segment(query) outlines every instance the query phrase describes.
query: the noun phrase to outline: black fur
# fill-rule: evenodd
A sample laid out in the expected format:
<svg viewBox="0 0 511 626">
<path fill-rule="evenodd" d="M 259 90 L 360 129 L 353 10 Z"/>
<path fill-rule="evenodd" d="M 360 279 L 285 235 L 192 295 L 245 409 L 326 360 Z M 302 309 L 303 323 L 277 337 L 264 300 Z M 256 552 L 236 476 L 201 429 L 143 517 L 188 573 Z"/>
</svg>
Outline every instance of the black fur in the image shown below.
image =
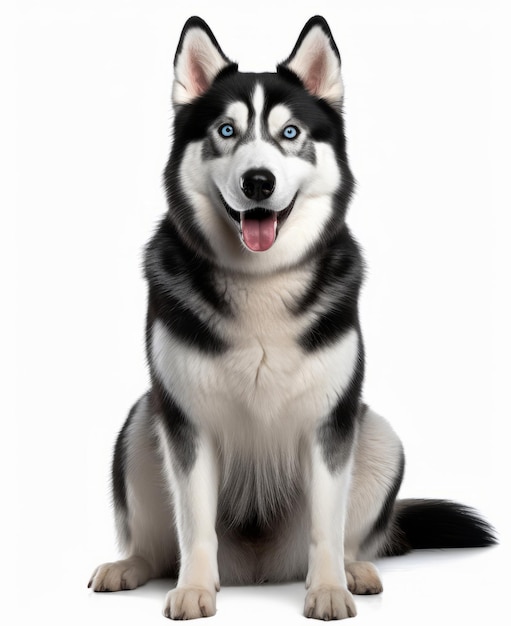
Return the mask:
<svg viewBox="0 0 511 626">
<path fill-rule="evenodd" d="M 138 405 L 138 401 L 131 409 L 128 416 L 121 429 L 118 435 L 115 446 L 112 464 L 112 493 L 115 506 L 125 513 L 127 510 L 127 503 L 125 477 L 126 451 L 126 433 Z"/>
<path fill-rule="evenodd" d="M 304 297 L 291 309 L 296 316 L 315 310 L 315 322 L 296 340 L 305 352 L 313 352 L 332 344 L 351 328 L 355 328 L 360 340 L 359 362 L 350 384 L 331 415 L 327 416 L 318 433 L 324 457 L 331 471 L 336 471 L 343 463 L 352 443 L 357 419 L 361 415 L 360 398 L 364 374 L 364 351 L 358 316 L 358 301 L 364 270 L 361 254 L 343 219 L 356 184 L 348 164 L 342 109 L 306 92 L 301 80 L 288 66 L 311 28 L 318 26 L 324 31 L 340 64 L 340 55 L 326 21 L 316 15 L 305 25 L 290 56 L 277 67 L 277 73 L 239 73 L 236 65 L 225 56 L 207 25 L 198 18 L 191 18 L 185 26 L 176 55 L 178 59 L 187 30 L 192 27 L 203 28 L 226 63 L 207 91 L 191 103 L 177 107 L 174 125 L 174 140 L 172 150 L 164 175 L 169 211 L 146 250 L 146 275 L 149 285 L 148 337 L 153 320 L 160 319 L 178 339 L 209 355 L 219 354 L 229 349 L 227 342 L 215 330 L 214 315 L 235 317 L 224 297 L 215 288 L 223 272 L 216 266 L 212 249 L 196 223 L 181 186 L 179 173 L 184 152 L 190 142 L 207 138 L 213 123 L 222 115 L 226 102 L 243 101 L 248 107 L 250 120 L 254 115 L 252 97 L 256 83 L 262 84 L 265 95 L 265 111 L 269 112 L 276 104 L 285 104 L 309 131 L 312 140 L 331 143 L 341 174 L 341 183 L 332 202 L 332 215 L 316 245 L 302 261 L 316 266 L 315 275 Z M 434 532 L 430 544 L 452 544 L 456 541 L 445 532 L 451 522 L 461 521 L 466 536 L 459 542 L 490 541 L 491 531 L 470 510 L 460 506 L 436 502 L 393 506 L 403 476 L 404 460 L 402 456 L 399 470 L 367 541 L 393 524 L 394 532 L 386 553 L 421 547 L 421 516 L 433 524 Z M 179 439 L 184 432 L 193 439 L 189 421 L 164 391 L 153 375 L 153 400 L 162 414 L 170 437 Z M 179 295 L 186 291 L 211 308 L 212 315 L 204 316 L 189 308 L 186 300 Z M 219 154 L 211 141 L 205 149 L 204 158 L 213 159 Z M 181 462 L 184 468 L 188 466 L 194 450 L 188 450 Z"/>
<path fill-rule="evenodd" d="M 180 340 L 210 354 L 219 354 L 226 350 L 227 345 L 205 318 L 189 308 L 188 298 L 192 293 L 207 307 L 224 316 L 232 316 L 228 304 L 223 297 L 215 288 L 213 279 L 214 269 L 206 260 L 193 252 L 179 236 L 176 229 L 168 220 L 164 219 L 146 249 L 145 266 L 146 279 L 149 285 L 148 333 L 155 318 L 162 321 L 168 330 Z M 146 349 L 150 350 L 149 341 Z"/>
<path fill-rule="evenodd" d="M 249 126 L 254 115 L 252 97 L 256 83 L 263 84 L 266 115 L 276 104 L 285 104 L 308 130 L 312 141 L 329 142 L 337 156 L 342 181 L 333 201 L 333 215 L 317 245 L 304 260 L 317 266 L 315 276 L 306 295 L 294 308 L 295 315 L 303 315 L 313 306 L 317 312 L 316 320 L 297 341 L 305 352 L 312 352 L 332 344 L 351 328 L 356 328 L 360 339 L 359 363 L 348 389 L 320 430 L 319 437 L 325 458 L 332 471 L 342 465 L 352 444 L 355 422 L 357 417 L 364 370 L 363 346 L 358 321 L 358 297 L 363 276 L 363 266 L 360 250 L 343 221 L 355 183 L 348 165 L 342 112 L 307 92 L 299 78 L 287 67 L 307 33 L 312 27 L 319 25 L 328 36 L 332 48 L 340 61 L 339 54 L 324 18 L 314 17 L 307 23 L 290 57 L 277 67 L 277 73 L 240 73 L 219 48 L 216 39 L 212 39 L 227 65 L 215 79 L 207 92 L 189 104 L 178 107 L 176 111 L 173 148 L 164 174 L 169 206 L 168 221 L 164 222 L 148 247 L 146 255 L 146 273 L 150 286 L 149 299 L 150 319 L 159 318 L 182 341 L 210 354 L 221 353 L 229 348 L 216 332 L 211 319 L 200 319 L 177 298 L 171 284 L 185 267 L 194 274 L 206 277 L 202 283 L 189 284 L 192 293 L 213 282 L 213 277 L 221 275 L 215 264 L 211 249 L 195 222 L 183 195 L 179 174 L 181 162 L 187 145 L 192 141 L 207 138 L 213 123 L 221 116 L 226 102 L 242 101 L 248 106 Z M 228 314 L 225 305 L 213 290 L 208 299 L 221 315 Z M 211 38 L 211 31 L 202 21 L 193 18 L 185 25 L 184 34 L 190 26 L 202 27 Z M 204 156 L 210 160 L 218 155 L 211 140 Z M 303 156 L 313 161 L 316 155 L 309 150 Z M 165 275 L 161 274 L 162 259 L 165 254 Z M 176 55 L 177 59 L 182 47 L 182 38 Z"/>
<path fill-rule="evenodd" d="M 276 73 L 239 73 L 235 64 L 225 67 L 215 79 L 207 92 L 189 104 L 180 106 L 176 111 L 173 148 L 164 173 L 164 180 L 169 207 L 169 217 L 183 239 L 199 255 L 214 261 L 211 247 L 195 222 L 181 185 L 179 174 L 181 162 L 186 148 L 191 141 L 205 139 L 212 124 L 221 116 L 226 102 L 243 101 L 253 116 L 252 96 L 256 84 L 260 83 L 264 87 L 266 112 L 270 110 L 277 104 L 285 104 L 292 112 L 294 117 L 307 127 L 313 140 L 332 144 L 342 176 L 342 182 L 335 196 L 333 215 L 326 228 L 317 249 L 312 254 L 321 253 L 324 246 L 334 241 L 345 226 L 343 221 L 354 186 L 354 179 L 348 165 L 342 115 L 326 102 L 311 95 L 303 87 L 298 77 L 284 66 L 279 66 Z M 214 150 L 208 149 L 207 158 L 214 158 Z M 314 158 L 306 154 L 307 159 Z"/>
<path fill-rule="evenodd" d="M 200 265 L 208 277 L 202 282 L 210 284 L 215 260 L 210 247 L 194 221 L 193 214 L 184 197 L 179 177 L 180 164 L 186 147 L 190 141 L 207 138 L 209 126 L 221 115 L 226 101 L 242 100 L 252 112 L 252 96 L 256 81 L 263 85 L 266 101 L 265 106 L 268 112 L 278 103 L 284 103 L 308 129 L 314 141 L 330 142 L 337 157 L 343 180 L 333 202 L 333 215 L 317 245 L 306 260 L 318 263 L 316 277 L 304 301 L 297 304 L 297 314 L 303 313 L 322 296 L 321 312 L 313 326 L 297 340 L 306 352 L 317 350 L 335 341 L 351 326 L 358 326 L 357 301 L 363 275 L 363 265 L 360 253 L 343 220 L 354 186 L 354 180 L 348 165 L 342 115 L 326 103 L 305 91 L 298 77 L 283 65 L 279 65 L 277 73 L 239 73 L 234 65 L 228 65 L 217 77 L 207 92 L 190 104 L 179 107 L 176 113 L 173 148 L 164 175 L 169 205 L 168 222 L 164 222 L 148 248 L 146 256 L 146 272 L 150 285 L 150 304 L 171 330 L 183 340 L 211 353 L 218 353 L 226 349 L 225 343 L 203 319 L 198 320 L 182 303 L 173 301 L 170 288 L 164 288 L 165 306 L 151 283 L 151 271 L 153 276 L 163 249 L 170 244 L 173 249 L 186 250 L 187 254 L 172 255 L 169 278 L 182 268 L 183 257 L 192 271 Z M 214 151 L 208 151 L 208 158 L 214 158 Z M 165 312 L 160 313 L 159 306 L 164 306 Z"/>
<path fill-rule="evenodd" d="M 312 141 L 328 142 L 335 153 L 342 180 L 332 200 L 332 214 L 316 244 L 298 263 L 314 268 L 314 274 L 305 295 L 290 305 L 290 314 L 298 317 L 313 312 L 315 321 L 295 340 L 305 355 L 326 348 L 354 328 L 359 341 L 358 361 L 347 388 L 343 390 L 332 413 L 326 416 L 316 434 L 326 466 L 333 474 L 341 469 L 352 451 L 358 420 L 363 420 L 365 409 L 360 400 L 364 376 L 364 347 L 358 319 L 358 302 L 364 271 L 360 250 L 345 224 L 344 219 L 355 183 L 348 164 L 342 109 L 308 93 L 299 78 L 287 67 L 311 28 L 319 26 L 327 36 L 340 65 L 340 55 L 324 18 L 316 16 L 306 24 L 289 58 L 278 66 L 276 73 L 239 73 L 236 65 L 225 56 L 207 25 L 199 18 L 190 18 L 184 28 L 176 54 L 176 61 L 181 53 L 185 36 L 190 28 L 201 28 L 209 37 L 226 64 L 205 93 L 190 103 L 176 107 L 173 148 L 164 174 L 169 210 L 146 248 L 145 273 L 148 284 L 148 308 L 146 334 L 147 352 L 152 385 L 147 397 L 147 419 L 162 426 L 178 472 L 189 473 L 197 457 L 198 428 L 164 387 L 153 364 L 151 336 L 155 321 L 160 321 L 176 340 L 212 359 L 232 348 L 218 329 L 227 318 L 236 325 L 236 313 L 220 287 L 228 274 L 236 274 L 236 268 L 222 269 L 217 264 L 206 233 L 201 231 L 181 185 L 180 171 L 184 153 L 190 142 L 207 138 L 213 124 L 223 113 L 226 102 L 244 101 L 253 119 L 252 95 L 257 82 L 264 86 L 266 114 L 277 104 L 285 104 L 308 130 Z M 404 470 L 403 454 L 378 516 L 365 541 L 366 546 L 385 537 L 386 543 L 379 556 L 405 553 L 414 548 L 434 548 L 487 546 L 497 542 L 493 529 L 469 507 L 441 500 L 396 500 Z M 274 463 L 263 476 L 268 485 L 262 485 L 255 459 L 248 463 L 242 457 L 234 460 L 230 478 L 220 489 L 218 525 L 225 530 L 235 530 L 243 542 L 252 541 L 252 549 L 271 539 L 280 524 L 285 525 L 304 503 L 303 478 L 299 471 L 286 476 L 286 468 Z M 140 400 L 132 409 L 117 439 L 112 468 L 113 497 L 117 511 L 127 517 L 126 469 L 128 432 Z M 203 147 L 203 159 L 215 159 L 220 155 L 212 140 Z M 314 143 L 304 144 L 300 157 L 312 162 L 316 159 Z M 125 523 L 124 536 L 129 539 L 129 528 Z"/>
<path fill-rule="evenodd" d="M 157 379 L 153 374 L 152 388 L 150 396 L 152 413 L 155 418 L 159 420 L 163 425 L 167 435 L 168 441 L 172 451 L 172 457 L 177 463 L 178 469 L 186 473 L 190 471 L 195 462 L 196 454 L 196 445 L 197 435 L 196 428 L 181 409 L 165 390 Z"/>
<path fill-rule="evenodd" d="M 398 501 L 395 506 L 391 527 L 391 534 L 387 545 L 378 556 L 392 556 L 404 554 L 415 549 L 486 547 L 496 544 L 497 540 L 494 529 L 472 508 L 454 502 L 434 499 L 407 499 Z"/>
<path fill-rule="evenodd" d="M 359 334 L 359 354 L 358 363 L 348 387 L 340 398 L 335 408 L 327 419 L 320 427 L 318 433 L 318 440 L 320 444 L 325 462 L 332 473 L 343 467 L 349 456 L 353 442 L 356 421 L 360 414 L 360 397 L 364 374 L 364 358 L 362 341 Z"/>
<path fill-rule="evenodd" d="M 125 517 L 128 509 L 127 500 L 126 480 L 127 436 L 127 432 L 141 401 L 146 397 L 142 396 L 132 407 L 118 435 L 115 446 L 111 470 L 112 482 L 112 492 L 115 508 Z M 129 525 L 125 522 L 124 527 L 124 536 L 129 538 Z"/>
<path fill-rule="evenodd" d="M 321 305 L 322 310 L 314 324 L 303 334 L 299 341 L 301 346 L 308 352 L 314 351 L 335 342 L 351 327 L 358 327 L 358 299 L 363 277 L 363 261 L 358 247 L 346 226 L 321 256 L 316 268 L 315 277 L 308 290 L 297 306 L 296 313 L 303 314 L 315 305 Z"/>
</svg>

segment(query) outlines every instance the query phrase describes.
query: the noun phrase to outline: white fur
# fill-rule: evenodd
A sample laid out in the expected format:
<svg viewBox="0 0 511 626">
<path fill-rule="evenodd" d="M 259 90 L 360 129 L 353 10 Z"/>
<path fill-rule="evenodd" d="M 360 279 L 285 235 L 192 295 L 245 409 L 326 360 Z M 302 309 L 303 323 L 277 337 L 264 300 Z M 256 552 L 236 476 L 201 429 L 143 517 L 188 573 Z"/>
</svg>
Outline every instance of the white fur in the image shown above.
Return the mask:
<svg viewBox="0 0 511 626">
<path fill-rule="evenodd" d="M 264 91 L 261 85 L 257 83 L 252 99 L 254 114 L 251 141 L 237 148 L 235 152 L 229 149 L 237 145 L 230 140 L 222 140 L 215 131 L 212 135 L 218 148 L 225 150 L 225 156 L 203 164 L 210 174 L 212 184 L 211 197 L 215 197 L 215 188 L 219 189 L 228 204 L 239 212 L 253 208 L 257 205 L 243 194 L 240 182 L 244 174 L 251 169 L 268 169 L 276 176 L 276 187 L 271 197 L 263 205 L 270 210 L 279 212 L 288 206 L 299 189 L 314 174 L 311 164 L 301 159 L 285 155 L 273 144 L 264 139 L 262 129 L 266 122 L 263 118 L 264 100 Z M 248 109 L 243 103 L 237 102 L 230 105 L 226 112 L 226 119 L 233 119 L 238 135 L 242 137 L 247 128 Z M 277 105 L 269 114 L 268 130 L 275 140 L 279 140 L 283 146 L 290 146 L 291 142 L 282 141 L 280 134 L 285 122 L 278 126 L 276 122 L 282 120 L 282 105 Z M 219 119 L 213 126 L 215 130 L 221 124 Z M 183 166 L 184 170 L 191 164 L 188 160 Z M 196 159 L 202 152 L 193 154 Z"/>
<path fill-rule="evenodd" d="M 305 601 L 305 616 L 325 619 L 325 615 L 343 617 L 357 615 L 353 600 L 347 588 L 347 581 L 344 565 L 344 532 L 346 517 L 346 508 L 351 478 L 351 459 L 346 459 L 342 468 L 334 473 L 327 468 L 323 455 L 317 444 L 313 444 L 312 449 L 311 477 L 309 491 L 310 495 L 311 519 L 309 560 L 306 584 L 308 591 Z M 326 613 L 323 604 L 330 605 L 331 614 Z"/>
<path fill-rule="evenodd" d="M 178 614 L 175 604 L 191 602 L 186 597 L 186 590 L 193 599 L 196 595 L 200 589 L 208 598 L 207 604 L 213 607 L 207 614 L 214 614 L 214 600 L 216 592 L 220 587 L 217 558 L 218 542 L 215 529 L 217 510 L 218 486 L 218 464 L 211 440 L 202 434 L 196 449 L 197 457 L 189 473 L 182 472 L 172 461 L 164 430 L 159 428 L 160 444 L 164 455 L 167 478 L 174 502 L 176 528 L 180 551 L 180 565 L 177 589 L 168 592 L 163 611 L 174 617 Z"/>
<path fill-rule="evenodd" d="M 183 345 L 169 333 L 161 322 L 155 321 L 152 332 L 152 353 L 156 369 L 167 390 L 185 412 L 202 425 L 206 424 L 216 432 L 230 429 L 242 417 L 252 427 L 263 431 L 270 425 L 278 430 L 292 416 L 296 423 L 315 425 L 317 421 L 329 413 L 350 381 L 358 356 L 358 337 L 355 330 L 350 330 L 340 342 L 306 357 L 295 339 L 298 329 L 306 324 L 304 319 L 293 319 L 286 307 L 285 295 L 291 281 L 300 279 L 292 274 L 279 277 L 282 299 L 274 299 L 275 286 L 253 283 L 249 280 L 239 282 L 237 304 L 241 323 L 224 331 L 235 347 L 222 356 L 207 356 Z"/>
<path fill-rule="evenodd" d="M 149 427 L 146 403 L 143 399 L 136 411 L 129 437 L 127 471 L 127 483 L 129 487 L 129 509 L 136 505 L 141 514 L 132 518 L 130 544 L 123 545 L 123 552 L 129 557 L 137 557 L 130 561 L 130 574 L 127 582 L 141 584 L 149 577 L 156 577 L 177 571 L 177 539 L 174 524 L 175 512 L 172 495 L 167 489 L 175 471 L 169 447 L 162 447 L 163 457 L 158 456 L 149 444 L 153 435 Z M 362 423 L 355 441 L 345 529 L 345 550 L 346 568 L 359 559 L 372 559 L 381 544 L 369 545 L 360 553 L 363 532 L 372 526 L 387 493 L 389 477 L 396 474 L 401 444 L 389 423 L 369 409 Z M 275 581 L 305 578 L 309 556 L 310 507 L 300 500 L 293 508 L 293 517 L 276 535 L 265 551 L 255 554 L 226 534 L 220 537 L 219 558 L 220 579 L 223 584 L 248 583 L 269 578 Z M 305 483 L 311 475 L 311 453 L 303 454 L 294 430 L 286 431 L 289 422 L 270 432 L 261 427 L 255 440 L 253 429 L 246 427 L 252 422 L 246 421 L 234 431 L 231 423 L 225 427 L 222 443 L 223 476 L 220 482 L 224 483 L 229 469 L 226 456 L 240 449 L 246 462 L 250 461 L 250 453 L 258 455 L 260 467 L 280 449 L 282 464 L 276 466 L 277 474 L 268 471 L 261 481 L 273 479 L 282 480 L 285 474 L 301 469 L 300 479 Z M 108 563 L 96 568 L 91 580 L 91 587 L 98 592 L 105 585 L 112 590 L 120 589 L 122 575 L 126 570 L 125 561 Z M 362 594 L 366 582 L 369 589 L 376 589 L 374 567 L 368 579 L 359 577 L 357 587 Z M 165 435 L 159 430 L 159 441 L 165 441 Z M 237 505 L 245 506 L 243 502 L 235 500 Z M 251 504 L 257 494 L 251 494 Z M 291 446 L 288 440 L 293 440 L 295 445 Z"/>
<path fill-rule="evenodd" d="M 226 352 L 211 356 L 181 342 L 157 319 L 150 328 L 149 349 L 155 376 L 190 420 L 196 432 L 194 462 L 184 470 L 164 427 L 150 411 L 156 410 L 145 396 L 135 409 L 124 439 L 127 516 L 117 518 L 127 559 L 98 567 L 90 581 L 93 590 L 115 590 L 137 586 L 152 577 L 177 573 L 179 560 L 179 585 L 166 596 L 164 614 L 177 620 L 213 615 L 220 576 L 225 583 L 307 578 L 306 615 L 324 619 L 348 617 L 357 613 L 347 586 L 360 593 L 381 591 L 375 568 L 358 560 L 363 548 L 371 558 L 385 537 L 379 536 L 370 547 L 363 545 L 399 470 L 400 443 L 384 419 L 369 411 L 355 427 L 353 449 L 340 468 L 328 467 L 316 436 L 318 428 L 346 391 L 357 365 L 360 349 L 358 332 L 352 328 L 333 344 L 308 353 L 300 347 L 299 338 L 328 304 L 322 294 L 305 315 L 293 315 L 292 308 L 306 292 L 317 268 L 314 263 L 298 264 L 318 240 L 332 214 L 332 196 L 342 179 L 332 146 L 315 142 L 315 164 L 294 154 L 307 138 L 303 128 L 296 142 L 287 143 L 281 138 L 285 124 L 295 124 L 289 108 L 277 104 L 264 119 L 265 90 L 259 83 L 251 96 L 255 115 L 252 137 L 249 110 L 243 102 L 230 102 L 209 130 L 209 138 L 222 156 L 205 159 L 202 141 L 191 142 L 184 153 L 179 180 L 198 226 L 214 251 L 216 264 L 227 269 L 214 287 L 225 295 L 237 321 L 216 315 L 212 306 L 186 294 L 187 286 L 175 276 L 174 294 L 185 296 L 196 316 L 209 322 L 230 347 Z M 276 177 L 276 188 L 264 206 L 276 212 L 284 210 L 296 195 L 296 202 L 274 245 L 263 254 L 250 253 L 236 236 L 236 226 L 223 206 L 217 190 L 237 212 L 255 208 L 242 192 L 239 180 L 248 169 L 268 167 Z M 187 31 L 177 61 L 173 97 L 176 106 L 188 103 L 204 92 L 227 62 L 202 28 L 192 27 Z M 313 26 L 289 64 L 311 92 L 336 104 L 343 98 L 338 61 L 322 28 Z M 271 536 L 239 542 L 239 527 L 255 513 L 271 523 Z M 218 136 L 218 128 L 223 123 L 233 123 L 237 135 L 248 139 L 241 145 Z M 231 519 L 218 519 L 217 514 L 227 511 Z M 224 530 L 217 538 L 216 524 Z"/>
<path fill-rule="evenodd" d="M 243 175 L 250 169 L 266 168 L 276 176 L 276 185 L 275 190 L 271 197 L 265 201 L 264 207 L 278 212 L 286 208 L 290 203 L 300 187 L 305 183 L 311 175 L 312 165 L 308 162 L 298 158 L 282 154 L 275 146 L 261 139 L 257 139 L 238 148 L 233 158 L 226 157 L 213 160 L 210 165 L 210 172 L 215 183 L 230 206 L 239 211 L 251 209 L 256 205 L 254 201 L 247 199 L 242 192 L 240 182 Z"/>
<path fill-rule="evenodd" d="M 341 176 L 333 149 L 328 143 L 315 142 L 316 165 L 291 154 L 284 154 L 265 139 L 255 139 L 238 148 L 234 153 L 228 151 L 223 156 L 209 160 L 203 160 L 202 142 L 192 142 L 185 151 L 180 170 L 182 187 L 189 200 L 194 207 L 197 223 L 212 247 L 217 261 L 222 266 L 228 268 L 235 267 L 241 271 L 260 274 L 267 273 L 298 263 L 317 241 L 332 213 L 331 197 L 341 182 Z M 254 203 L 246 198 L 241 189 L 240 180 L 247 170 L 262 167 L 270 169 L 276 178 L 276 189 L 265 205 L 269 209 L 277 212 L 285 209 L 296 195 L 295 205 L 284 226 L 280 231 L 275 244 L 263 254 L 249 252 L 236 234 L 237 225 L 229 218 L 218 194 L 218 189 L 229 205 L 239 212 L 254 208 Z M 286 114 L 282 105 L 277 105 L 269 114 L 271 135 L 277 136 L 285 122 Z M 237 102 L 230 105 L 228 116 L 242 129 L 246 123 L 247 107 Z M 254 97 L 254 106 L 258 105 L 257 100 L 263 88 L 257 88 Z M 215 130 L 226 117 L 222 116 L 214 126 Z"/>
<path fill-rule="evenodd" d="M 294 123 L 292 113 L 288 107 L 282 104 L 278 104 L 270 110 L 268 117 L 268 129 L 271 135 L 276 136 L 286 125 Z"/>
<path fill-rule="evenodd" d="M 255 89 L 252 99 L 252 103 L 254 108 L 255 128 L 254 127 L 255 135 L 255 139 L 257 140 L 261 139 L 262 133 L 262 118 L 263 110 L 265 102 L 264 91 L 261 85 L 259 83 Z"/>
<path fill-rule="evenodd" d="M 151 412 L 147 398 L 142 398 L 128 430 L 128 456 L 135 461 L 127 464 L 126 471 L 127 494 L 129 515 L 129 520 L 117 519 L 118 526 L 127 521 L 131 530 L 128 545 L 120 545 L 129 555 L 138 555 L 151 564 L 151 576 L 165 568 L 170 568 L 177 555 L 177 543 L 174 530 L 174 518 L 171 513 L 173 506 L 173 495 L 167 491 L 163 499 L 161 493 L 167 486 L 161 467 L 161 460 L 155 451 L 153 443 L 154 433 L 147 423 Z M 123 533 L 119 531 L 118 536 L 123 538 Z M 147 515 L 147 510 L 151 510 L 151 515 Z"/>
<path fill-rule="evenodd" d="M 346 525 L 345 559 L 349 561 L 372 558 L 380 545 L 368 545 L 360 552 L 361 543 L 368 533 L 380 513 L 382 494 L 388 493 L 392 486 L 402 451 L 402 445 L 397 435 L 389 422 L 369 409 L 366 414 L 359 431 L 357 444 L 354 451 L 354 466 L 352 487 L 350 491 L 349 508 L 349 514 Z"/>
<path fill-rule="evenodd" d="M 226 121 L 232 121 L 234 124 L 238 132 L 242 134 L 246 132 L 248 128 L 249 111 L 247 106 L 245 103 L 238 101 L 230 104 L 226 109 L 225 113 L 226 117 Z"/>
<path fill-rule="evenodd" d="M 306 585 L 312 588 L 324 585 L 339 586 L 346 586 L 346 578 L 344 570 L 344 530 L 346 511 L 346 506 L 351 476 L 351 459 L 346 459 L 342 468 L 335 472 L 330 471 L 327 467 L 319 447 L 316 442 L 312 447 L 312 462 L 310 491 L 311 497 L 311 546 L 309 560 L 309 568 Z"/>
<path fill-rule="evenodd" d="M 292 295 L 303 291 L 310 277 L 310 271 L 300 270 L 260 280 L 248 277 L 229 280 L 228 284 L 218 286 L 231 294 L 231 305 L 236 312 L 239 323 L 219 328 L 227 341 L 235 346 L 224 355 L 207 356 L 183 345 L 169 333 L 161 322 L 155 321 L 152 332 L 151 349 L 155 369 L 168 392 L 201 429 L 206 429 L 216 441 L 222 457 L 221 478 L 224 490 L 237 495 L 239 519 L 257 501 L 263 511 L 263 502 L 269 500 L 276 503 L 285 491 L 282 485 L 296 480 L 306 459 L 300 457 L 301 439 L 310 440 L 318 423 L 328 415 L 349 383 L 358 357 L 358 337 L 354 329 L 349 331 L 338 343 L 305 357 L 295 339 L 314 317 L 297 318 L 290 313 Z M 236 480 L 236 465 L 241 458 L 255 477 L 253 483 L 244 485 Z"/>
</svg>

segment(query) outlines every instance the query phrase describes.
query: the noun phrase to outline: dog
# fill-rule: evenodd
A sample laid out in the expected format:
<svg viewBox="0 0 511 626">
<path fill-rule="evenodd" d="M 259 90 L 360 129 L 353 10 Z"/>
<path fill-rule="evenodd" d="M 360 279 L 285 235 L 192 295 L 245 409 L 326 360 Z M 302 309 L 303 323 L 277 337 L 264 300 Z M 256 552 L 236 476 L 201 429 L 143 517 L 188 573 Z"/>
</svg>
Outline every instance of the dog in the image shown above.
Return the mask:
<svg viewBox="0 0 511 626">
<path fill-rule="evenodd" d="M 151 388 L 132 408 L 115 444 L 112 472 L 116 524 L 125 559 L 97 567 L 88 585 L 96 592 L 132 589 L 155 577 L 177 577 L 177 586 L 165 596 L 164 615 L 174 620 L 214 616 L 219 585 L 306 580 L 305 617 L 327 620 L 356 616 L 353 594 L 379 594 L 383 587 L 372 559 L 422 548 L 489 546 L 497 541 L 492 527 L 473 509 L 445 500 L 396 500 L 404 472 L 404 448 L 390 424 L 361 401 L 365 355 L 357 307 L 364 269 L 360 251 L 344 220 L 355 182 L 347 160 L 342 112 L 343 90 L 340 55 L 326 20 L 316 15 L 306 23 L 289 57 L 272 73 L 243 73 L 223 52 L 206 22 L 194 16 L 184 26 L 174 61 L 175 77 L 172 94 L 175 113 L 173 147 L 164 175 L 169 207 L 145 251 L 145 274 L 148 284 L 146 342 Z"/>
</svg>

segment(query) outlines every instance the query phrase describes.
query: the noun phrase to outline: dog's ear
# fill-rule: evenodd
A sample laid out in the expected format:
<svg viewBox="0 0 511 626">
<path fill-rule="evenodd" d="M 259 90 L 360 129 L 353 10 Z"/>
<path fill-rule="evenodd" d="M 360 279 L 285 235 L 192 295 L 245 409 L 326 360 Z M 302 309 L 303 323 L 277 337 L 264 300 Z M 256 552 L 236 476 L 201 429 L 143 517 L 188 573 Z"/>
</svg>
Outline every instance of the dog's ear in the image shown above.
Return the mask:
<svg viewBox="0 0 511 626">
<path fill-rule="evenodd" d="M 307 90 L 313 95 L 326 101 L 335 106 L 341 106 L 344 90 L 340 71 L 341 63 L 339 51 L 334 41 L 329 27 L 325 19 L 320 16 L 314 16 L 306 23 L 300 35 L 290 56 L 276 68 L 287 68 L 299 77 Z"/>
<path fill-rule="evenodd" d="M 206 92 L 209 88 L 217 75 L 225 68 L 230 65 L 236 67 L 236 65 L 226 57 L 208 25 L 200 17 L 190 17 L 184 25 L 174 60 L 174 81 L 172 93 L 173 104 L 177 106 L 189 103 Z"/>
</svg>

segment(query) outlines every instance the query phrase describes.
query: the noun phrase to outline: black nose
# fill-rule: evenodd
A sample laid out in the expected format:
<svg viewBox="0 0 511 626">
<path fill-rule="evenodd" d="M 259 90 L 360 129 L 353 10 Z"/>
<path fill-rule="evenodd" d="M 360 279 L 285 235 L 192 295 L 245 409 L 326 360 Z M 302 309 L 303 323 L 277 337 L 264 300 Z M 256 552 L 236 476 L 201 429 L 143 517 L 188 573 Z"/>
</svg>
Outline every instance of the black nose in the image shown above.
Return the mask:
<svg viewBox="0 0 511 626">
<path fill-rule="evenodd" d="M 275 188 L 276 180 L 275 176 L 268 170 L 264 169 L 250 169 L 242 176 L 240 181 L 243 192 L 248 199 L 258 201 L 263 200 L 271 196 Z"/>
</svg>

